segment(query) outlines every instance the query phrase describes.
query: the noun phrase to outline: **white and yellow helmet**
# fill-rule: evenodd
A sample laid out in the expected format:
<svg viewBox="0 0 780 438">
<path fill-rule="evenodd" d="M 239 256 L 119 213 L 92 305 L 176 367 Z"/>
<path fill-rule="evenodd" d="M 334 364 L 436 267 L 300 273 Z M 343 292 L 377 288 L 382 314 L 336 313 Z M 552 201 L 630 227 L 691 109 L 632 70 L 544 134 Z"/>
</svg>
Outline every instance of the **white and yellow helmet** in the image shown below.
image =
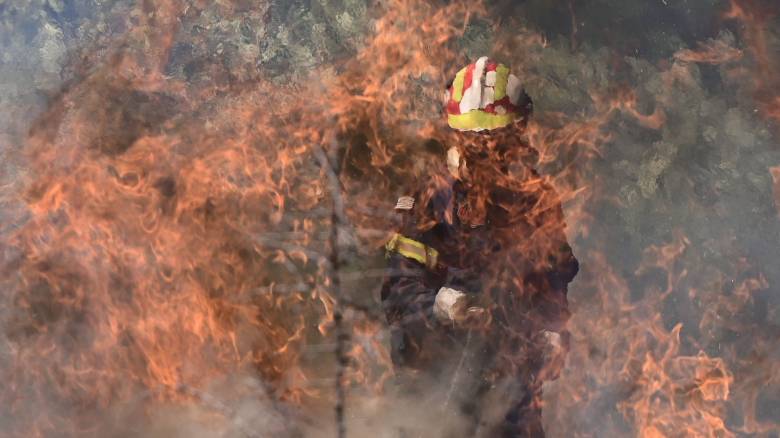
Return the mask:
<svg viewBox="0 0 780 438">
<path fill-rule="evenodd" d="M 481 57 L 476 62 L 469 65 L 459 71 L 448 90 L 448 99 L 446 110 L 449 127 L 464 131 L 479 131 L 496 129 L 507 126 L 520 117 L 527 116 L 530 111 L 530 100 L 525 94 L 518 78 L 510 72 L 508 67 L 490 60 L 486 57 Z"/>
</svg>

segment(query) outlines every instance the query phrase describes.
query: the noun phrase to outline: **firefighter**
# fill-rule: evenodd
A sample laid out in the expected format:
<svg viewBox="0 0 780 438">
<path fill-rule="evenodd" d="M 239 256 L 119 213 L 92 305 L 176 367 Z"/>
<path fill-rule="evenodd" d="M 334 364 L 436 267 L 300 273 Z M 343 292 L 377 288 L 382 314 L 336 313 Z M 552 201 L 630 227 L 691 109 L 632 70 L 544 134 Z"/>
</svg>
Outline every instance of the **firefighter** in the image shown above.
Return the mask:
<svg viewBox="0 0 780 438">
<path fill-rule="evenodd" d="M 381 291 L 382 304 L 390 327 L 392 360 L 399 371 L 414 370 L 411 374 L 435 376 L 449 388 L 447 402 L 471 421 L 457 432 L 463 436 L 543 436 L 541 421 L 541 383 L 558 376 L 569 341 L 564 327 L 568 318 L 567 287 L 578 271 L 578 264 L 566 239 L 563 213 L 557 193 L 532 167 L 539 155 L 524 141 L 524 132 L 533 107 L 518 78 L 505 66 L 483 57 L 459 71 L 447 89 L 446 116 L 452 130 L 446 155 L 438 169 L 430 169 L 430 179 L 414 192 L 400 197 L 396 203 L 397 231 L 385 246 L 389 267 Z"/>
</svg>

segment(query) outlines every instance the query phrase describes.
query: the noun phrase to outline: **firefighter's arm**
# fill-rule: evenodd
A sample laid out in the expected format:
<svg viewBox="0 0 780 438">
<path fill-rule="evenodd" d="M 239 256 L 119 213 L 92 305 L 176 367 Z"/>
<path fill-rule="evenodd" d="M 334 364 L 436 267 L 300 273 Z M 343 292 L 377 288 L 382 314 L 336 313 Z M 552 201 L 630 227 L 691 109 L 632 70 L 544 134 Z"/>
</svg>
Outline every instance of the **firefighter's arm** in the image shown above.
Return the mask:
<svg viewBox="0 0 780 438">
<path fill-rule="evenodd" d="M 437 289 L 426 284 L 426 267 L 420 263 L 397 253 L 388 253 L 388 273 L 383 286 L 381 296 L 384 310 L 391 329 L 391 348 L 393 362 L 397 364 L 412 364 L 420 351 L 422 338 L 434 323 L 432 312 Z"/>
</svg>

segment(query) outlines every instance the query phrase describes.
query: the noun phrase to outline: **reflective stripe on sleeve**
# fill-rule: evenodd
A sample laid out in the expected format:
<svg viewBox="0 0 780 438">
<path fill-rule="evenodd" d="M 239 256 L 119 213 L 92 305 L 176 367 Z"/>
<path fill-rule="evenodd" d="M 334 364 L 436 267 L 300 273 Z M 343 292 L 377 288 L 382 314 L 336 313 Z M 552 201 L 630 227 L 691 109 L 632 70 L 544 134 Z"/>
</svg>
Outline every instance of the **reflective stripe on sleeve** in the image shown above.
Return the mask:
<svg viewBox="0 0 780 438">
<path fill-rule="evenodd" d="M 396 233 L 385 246 L 388 253 L 395 252 L 405 257 L 416 261 L 424 265 L 431 270 L 436 268 L 438 261 L 438 251 L 422 243 L 404 236 L 400 234 Z"/>
</svg>

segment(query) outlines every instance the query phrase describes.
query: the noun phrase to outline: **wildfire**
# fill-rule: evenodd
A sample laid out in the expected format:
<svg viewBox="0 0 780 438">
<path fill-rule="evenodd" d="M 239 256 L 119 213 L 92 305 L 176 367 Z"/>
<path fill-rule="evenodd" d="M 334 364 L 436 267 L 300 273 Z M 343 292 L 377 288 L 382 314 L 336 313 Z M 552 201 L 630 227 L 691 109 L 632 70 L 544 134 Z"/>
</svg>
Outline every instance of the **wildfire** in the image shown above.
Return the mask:
<svg viewBox="0 0 780 438">
<path fill-rule="evenodd" d="M 780 111 L 778 111 L 778 81 L 776 72 L 780 66 L 774 46 L 769 38 L 768 25 L 778 12 L 768 4 L 763 4 L 759 1 L 741 0 L 731 0 L 729 10 L 724 15 L 724 19 L 735 20 L 742 24 L 743 37 L 755 64 L 755 70 L 750 74 L 755 98 L 765 116 L 776 122 L 780 121 Z"/>
<path fill-rule="evenodd" d="M 205 425 L 225 424 L 238 415 L 222 405 L 247 398 L 266 398 L 293 408 L 301 416 L 353 400 L 382 400 L 394 375 L 375 292 L 382 276 L 380 248 L 393 231 L 392 203 L 442 162 L 442 145 L 463 144 L 467 150 L 486 146 L 447 129 L 440 111 L 445 82 L 466 60 L 456 45 L 470 20 L 489 17 L 489 8 L 476 2 L 396 0 L 386 4 L 356 56 L 335 66 L 318 68 L 306 82 L 281 87 L 268 80 L 197 87 L 164 74 L 187 2 L 140 2 L 140 21 L 129 29 L 121 44 L 60 93 L 34 124 L 24 150 L 29 169 L 25 177 L 26 222 L 0 240 L 4 293 L 2 364 L 2 425 L 9 436 L 106 435 L 118 406 L 146 419 L 161 404 L 206 406 L 195 420 Z M 753 85 L 764 116 L 780 121 L 775 58 L 766 45 L 766 20 L 735 0 L 725 17 L 745 23 L 744 50 L 721 39 L 705 41 L 697 50 L 679 50 L 659 73 L 653 98 L 623 84 L 585 90 L 590 103 L 574 112 L 538 112 L 518 142 L 528 145 L 515 156 L 543 170 L 538 174 L 511 173 L 502 184 L 530 193 L 554 185 L 561 199 L 540 199 L 527 213 L 542 230 L 515 246 L 514 251 L 538 264 L 557 242 L 547 233 L 564 222 L 583 271 L 570 289 L 572 347 L 560 379 L 550 386 L 545 399 L 550 436 L 592 436 L 577 429 L 600 419 L 602 436 L 736 436 L 741 433 L 780 433 L 777 422 L 757 414 L 762 384 L 780 385 L 780 373 L 772 352 L 778 341 L 758 335 L 751 351 L 718 331 L 750 337 L 761 328 L 739 317 L 770 284 L 766 275 L 737 253 L 732 266 L 715 266 L 707 252 L 726 243 L 697 238 L 693 229 L 670 229 L 665 241 L 642 241 L 636 260 L 624 260 L 605 244 L 618 238 L 605 220 L 633 199 L 608 187 L 609 169 L 602 161 L 626 139 L 617 133 L 625 124 L 656 140 L 674 127 L 677 94 L 697 83 L 693 63 L 743 65 L 748 57 L 758 66 Z M 509 39 L 496 38 L 493 50 L 533 80 L 536 72 L 526 65 L 544 57 L 551 44 L 536 31 L 518 28 Z M 220 404 L 208 396 L 215 386 L 239 375 L 263 383 L 223 394 Z M 514 278 L 496 278 L 493 286 L 512 285 L 529 266 L 517 266 Z M 780 206 L 780 167 L 772 167 L 776 203 Z M 488 178 L 492 169 L 474 168 L 475 175 Z M 562 199 L 565 219 L 553 208 Z"/>
<path fill-rule="evenodd" d="M 720 39 L 718 40 L 710 40 L 705 43 L 701 44 L 700 49 L 695 51 L 686 48 L 675 53 L 674 58 L 684 62 L 691 62 L 713 64 L 721 64 L 738 60 L 743 56 L 743 51 L 733 47 L 726 41 Z"/>
</svg>

